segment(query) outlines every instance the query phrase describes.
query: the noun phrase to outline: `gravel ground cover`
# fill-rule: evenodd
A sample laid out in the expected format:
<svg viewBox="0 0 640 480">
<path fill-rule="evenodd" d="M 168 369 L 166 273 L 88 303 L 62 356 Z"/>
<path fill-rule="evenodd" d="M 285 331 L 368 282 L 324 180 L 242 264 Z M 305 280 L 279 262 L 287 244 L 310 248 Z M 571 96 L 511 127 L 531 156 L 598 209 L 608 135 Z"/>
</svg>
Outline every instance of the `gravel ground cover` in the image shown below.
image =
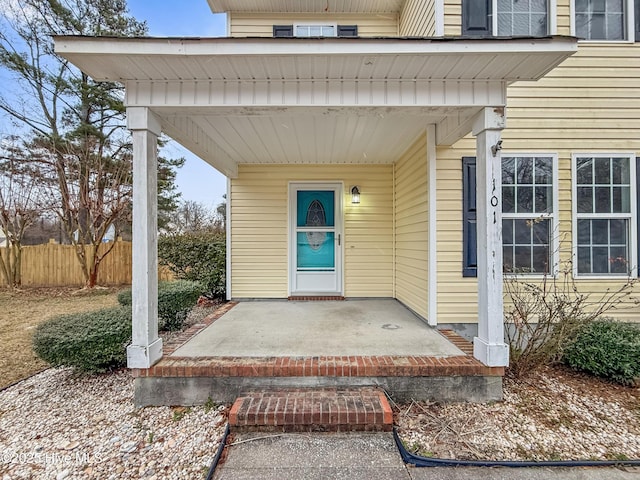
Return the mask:
<svg viewBox="0 0 640 480">
<path fill-rule="evenodd" d="M 625 387 L 560 368 L 549 368 L 533 374 L 521 381 L 505 378 L 504 401 L 490 404 L 455 404 L 443 405 L 424 402 L 396 405 L 396 424 L 407 449 L 422 456 L 459 459 L 514 460 L 607 460 L 640 459 L 640 388 Z"/>
<path fill-rule="evenodd" d="M 183 479 L 204 478 L 212 461 L 224 432 L 227 407 L 208 405 L 189 408 L 154 407 L 135 409 L 133 402 L 133 380 L 127 370 L 98 376 L 80 376 L 67 369 L 48 369 L 0 393 L 0 476 L 1 480 L 26 479 Z"/>
</svg>

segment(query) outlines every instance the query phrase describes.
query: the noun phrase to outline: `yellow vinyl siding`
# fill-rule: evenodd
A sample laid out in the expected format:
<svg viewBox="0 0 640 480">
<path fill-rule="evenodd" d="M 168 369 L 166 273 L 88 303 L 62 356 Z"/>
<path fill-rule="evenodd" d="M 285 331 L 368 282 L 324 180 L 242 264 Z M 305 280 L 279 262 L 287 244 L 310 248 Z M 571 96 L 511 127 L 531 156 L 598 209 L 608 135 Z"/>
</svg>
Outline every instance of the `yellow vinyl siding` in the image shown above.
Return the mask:
<svg viewBox="0 0 640 480">
<path fill-rule="evenodd" d="M 508 88 L 507 127 L 503 132 L 503 153 L 530 153 L 545 152 L 558 154 L 559 237 L 562 261 L 571 259 L 572 231 L 572 198 L 571 165 L 573 153 L 591 153 L 640 152 L 640 94 L 637 86 L 640 75 L 640 44 L 581 44 L 578 52 L 538 82 L 519 82 Z M 470 136 L 449 147 L 440 147 L 437 152 L 438 162 L 437 196 L 438 200 L 438 323 L 475 322 L 477 313 L 477 289 L 476 278 L 462 278 L 462 181 L 461 156 L 475 155 L 475 142 Z M 623 284 L 621 279 L 600 280 L 578 279 L 576 284 L 582 293 L 591 293 L 594 300 L 598 298 L 609 288 L 613 290 Z M 640 308 L 628 302 L 625 309 L 608 312 L 611 317 L 640 321 Z"/>
<path fill-rule="evenodd" d="M 570 0 L 557 0 L 556 8 L 557 8 L 556 16 L 557 28 L 557 35 L 571 35 L 570 26 L 571 11 L 570 8 Z"/>
<path fill-rule="evenodd" d="M 428 316 L 428 186 L 426 142 L 426 136 L 422 135 L 394 165 L 395 193 L 395 264 L 396 298 L 402 302 L 424 318 Z"/>
<path fill-rule="evenodd" d="M 461 0 L 444 0 L 444 36 L 460 36 L 462 27 L 461 16 Z"/>
<path fill-rule="evenodd" d="M 234 298 L 286 298 L 288 293 L 288 182 L 319 181 L 344 182 L 344 259 L 345 297 L 393 297 L 393 165 L 240 165 L 238 177 L 231 180 L 231 228 L 232 294 Z M 360 205 L 352 205 L 349 187 L 357 184 L 362 192 Z"/>
<path fill-rule="evenodd" d="M 435 36 L 435 1 L 413 0 L 407 0 L 403 7 L 400 17 L 399 32 L 401 36 Z"/>
<path fill-rule="evenodd" d="M 398 16 L 393 14 L 377 15 L 347 14 L 338 15 L 329 13 L 325 14 L 287 14 L 283 13 L 273 14 L 253 14 L 229 13 L 230 37 L 273 37 L 273 25 L 286 25 L 300 23 L 334 23 L 340 25 L 358 25 L 358 35 L 363 37 L 398 36 Z"/>
</svg>

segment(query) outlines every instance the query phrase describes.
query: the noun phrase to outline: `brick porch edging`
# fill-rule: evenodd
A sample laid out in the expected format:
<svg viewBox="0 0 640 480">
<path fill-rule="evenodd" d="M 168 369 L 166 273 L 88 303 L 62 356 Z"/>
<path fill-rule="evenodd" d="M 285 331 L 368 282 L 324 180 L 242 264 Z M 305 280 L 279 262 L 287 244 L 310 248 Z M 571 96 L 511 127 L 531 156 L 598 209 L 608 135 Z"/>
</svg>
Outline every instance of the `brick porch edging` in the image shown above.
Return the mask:
<svg viewBox="0 0 640 480">
<path fill-rule="evenodd" d="M 408 377 L 419 376 L 504 376 L 504 367 L 486 367 L 473 357 L 465 355 L 448 357 L 396 356 L 349 356 L 293 357 L 166 357 L 149 369 L 133 369 L 133 377 L 318 377 L 375 377 L 398 376 Z"/>
<path fill-rule="evenodd" d="M 226 313 L 238 303 L 236 302 L 228 302 L 218 307 L 213 313 L 211 313 L 198 323 L 193 325 L 163 345 L 163 354 L 165 357 L 174 353 L 177 349 L 183 345 L 193 337 L 202 331 L 213 323 Z"/>
<path fill-rule="evenodd" d="M 504 376 L 504 367 L 487 367 L 472 356 L 473 348 L 472 344 L 451 330 L 438 331 L 462 351 L 465 355 L 445 357 L 417 356 L 326 356 L 300 357 L 177 357 L 171 356 L 180 346 L 209 326 L 235 306 L 238 302 L 228 302 L 220 307 L 212 314 L 175 337 L 165 345 L 163 350 L 164 356 L 157 364 L 148 369 L 132 369 L 132 376 L 137 377 L 327 377 L 420 377 L 455 376 Z"/>
</svg>

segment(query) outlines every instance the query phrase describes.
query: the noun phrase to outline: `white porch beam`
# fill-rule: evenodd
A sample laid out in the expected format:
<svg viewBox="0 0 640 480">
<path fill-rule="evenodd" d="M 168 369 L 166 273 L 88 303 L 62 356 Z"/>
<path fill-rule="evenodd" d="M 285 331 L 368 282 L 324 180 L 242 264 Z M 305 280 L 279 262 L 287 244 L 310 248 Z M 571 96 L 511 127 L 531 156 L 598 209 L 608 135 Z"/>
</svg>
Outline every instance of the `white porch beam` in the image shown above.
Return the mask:
<svg viewBox="0 0 640 480">
<path fill-rule="evenodd" d="M 487 107 L 476 117 L 472 132 L 476 139 L 476 173 L 477 243 L 478 317 L 478 336 L 474 338 L 474 357 L 489 366 L 508 366 L 509 350 L 504 341 L 503 312 L 503 290 L 501 176 L 500 138 L 502 130 L 505 126 L 505 115 L 503 107 Z"/>
<path fill-rule="evenodd" d="M 137 107 L 127 109 L 127 123 L 133 137 L 133 226 L 132 261 L 133 265 L 132 280 L 132 344 L 127 347 L 127 364 L 129 368 L 149 368 L 162 357 L 162 340 L 158 335 L 158 308 L 157 304 L 158 288 L 157 243 L 157 141 L 161 131 L 161 124 L 159 118 L 147 108 Z"/>
<path fill-rule="evenodd" d="M 339 80 L 326 78 L 309 80 L 260 80 L 244 79 L 240 80 L 182 81 L 126 81 L 127 106 L 163 107 L 218 107 L 293 106 L 334 107 L 367 106 L 383 107 L 388 106 L 467 107 L 505 104 L 505 83 L 501 80 L 453 80 L 379 79 Z"/>
<path fill-rule="evenodd" d="M 207 135 L 201 127 L 189 117 L 165 117 L 163 123 L 165 133 L 211 165 L 224 175 L 230 178 L 236 178 L 238 174 L 238 164 Z"/>
</svg>

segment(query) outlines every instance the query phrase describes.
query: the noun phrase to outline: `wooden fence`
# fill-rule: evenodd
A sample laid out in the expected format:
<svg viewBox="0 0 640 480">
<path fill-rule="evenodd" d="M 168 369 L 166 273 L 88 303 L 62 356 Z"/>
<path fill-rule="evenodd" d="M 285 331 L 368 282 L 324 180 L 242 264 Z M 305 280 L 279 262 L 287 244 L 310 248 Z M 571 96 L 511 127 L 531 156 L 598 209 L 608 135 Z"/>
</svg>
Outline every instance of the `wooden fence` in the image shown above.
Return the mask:
<svg viewBox="0 0 640 480">
<path fill-rule="evenodd" d="M 47 244 L 23 247 L 21 273 L 23 286 L 84 286 L 84 281 L 82 271 L 73 246 L 57 244 L 52 241 Z M 115 242 L 112 250 L 101 262 L 98 273 L 98 285 L 120 285 L 131 284 L 132 270 L 132 243 L 120 240 Z M 159 268 L 159 280 L 168 280 L 173 278 L 171 272 L 163 268 Z M 6 285 L 5 279 L 0 274 L 0 285 Z M 111 244 L 105 244 L 100 247 L 102 252 Z M 4 248 L 0 248 L 0 254 L 4 254 Z"/>
</svg>

